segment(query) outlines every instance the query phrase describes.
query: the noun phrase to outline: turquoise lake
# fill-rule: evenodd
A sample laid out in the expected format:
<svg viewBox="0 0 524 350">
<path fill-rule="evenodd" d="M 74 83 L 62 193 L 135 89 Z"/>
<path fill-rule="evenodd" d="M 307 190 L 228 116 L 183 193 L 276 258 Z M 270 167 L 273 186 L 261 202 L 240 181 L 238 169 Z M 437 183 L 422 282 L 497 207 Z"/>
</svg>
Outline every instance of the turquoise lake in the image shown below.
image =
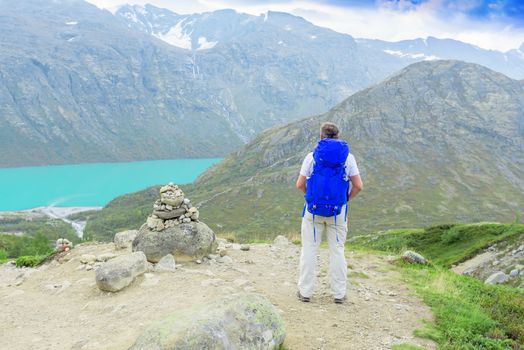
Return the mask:
<svg viewBox="0 0 524 350">
<path fill-rule="evenodd" d="M 187 184 L 192 182 L 205 170 L 222 159 L 211 158 L 209 159 L 183 159 L 146 161 L 119 163 L 99 163 L 17 168 L 6 168 L 0 169 L 0 211 L 24 210 L 41 206 L 56 206 L 60 207 L 77 206 L 103 206 L 116 197 L 123 194 L 137 191 L 153 185 L 171 182 L 178 184 Z"/>
</svg>

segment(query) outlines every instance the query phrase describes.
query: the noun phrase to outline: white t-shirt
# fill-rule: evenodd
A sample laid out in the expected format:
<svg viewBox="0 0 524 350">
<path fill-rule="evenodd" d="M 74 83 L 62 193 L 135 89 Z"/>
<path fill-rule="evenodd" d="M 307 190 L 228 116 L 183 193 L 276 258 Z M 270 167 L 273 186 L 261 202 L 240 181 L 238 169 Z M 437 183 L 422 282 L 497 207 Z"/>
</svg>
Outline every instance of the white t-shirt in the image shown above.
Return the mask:
<svg viewBox="0 0 524 350">
<path fill-rule="evenodd" d="M 350 153 L 349 153 L 345 163 L 345 167 L 346 173 L 345 171 L 346 180 L 349 180 L 349 177 L 352 176 L 359 175 L 359 170 L 354 156 Z M 314 164 L 313 152 L 310 152 L 305 158 L 302 164 L 300 171 L 300 175 L 304 176 L 307 178 L 309 178 L 313 172 Z"/>
</svg>

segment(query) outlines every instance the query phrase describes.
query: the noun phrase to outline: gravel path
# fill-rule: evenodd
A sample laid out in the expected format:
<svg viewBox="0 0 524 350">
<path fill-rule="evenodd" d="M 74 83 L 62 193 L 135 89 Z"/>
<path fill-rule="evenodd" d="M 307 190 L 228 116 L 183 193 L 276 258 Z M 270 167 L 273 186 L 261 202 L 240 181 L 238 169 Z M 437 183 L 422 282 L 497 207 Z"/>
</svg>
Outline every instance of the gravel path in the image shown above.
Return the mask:
<svg viewBox="0 0 524 350">
<path fill-rule="evenodd" d="M 127 349 L 141 332 L 154 321 L 193 304 L 243 290 L 258 292 L 268 297 L 281 312 L 286 325 L 287 335 L 285 344 L 288 349 L 390 349 L 392 344 L 405 342 L 434 349 L 435 345 L 429 341 L 413 337 L 413 331 L 422 326 L 421 319 L 431 319 L 431 312 L 403 283 L 400 274 L 385 256 L 348 252 L 351 284 L 346 304 L 336 305 L 329 294 L 327 270 L 327 249 L 321 249 L 317 292 L 309 304 L 299 302 L 295 297 L 299 247 L 292 245 L 282 247 L 263 244 L 252 245 L 250 251 L 240 251 L 235 244 L 228 251 L 234 262 L 228 265 L 208 262 L 199 265 L 194 263 L 183 264 L 173 273 L 149 273 L 140 277 L 129 287 L 121 292 L 113 294 L 99 291 L 94 282 L 94 271 L 77 270 L 80 256 L 87 253 L 96 255 L 113 251 L 113 244 L 79 245 L 61 262 L 55 261 L 36 270 L 26 268 L 27 272 L 0 265 L 0 349 Z"/>
</svg>

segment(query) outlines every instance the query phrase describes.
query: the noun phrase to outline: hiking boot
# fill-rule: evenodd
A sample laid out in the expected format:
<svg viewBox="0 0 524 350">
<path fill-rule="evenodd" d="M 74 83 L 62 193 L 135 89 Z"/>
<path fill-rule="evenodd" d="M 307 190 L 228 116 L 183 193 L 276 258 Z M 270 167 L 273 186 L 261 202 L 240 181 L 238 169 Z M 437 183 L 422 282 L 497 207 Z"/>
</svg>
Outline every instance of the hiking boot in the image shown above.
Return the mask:
<svg viewBox="0 0 524 350">
<path fill-rule="evenodd" d="M 300 291 L 297 291 L 297 296 L 300 301 L 305 302 L 310 302 L 310 298 L 309 297 L 305 297 L 300 294 Z"/>
<path fill-rule="evenodd" d="M 346 300 L 346 296 L 345 296 L 341 298 L 334 298 L 334 303 L 337 304 L 343 304 Z"/>
</svg>

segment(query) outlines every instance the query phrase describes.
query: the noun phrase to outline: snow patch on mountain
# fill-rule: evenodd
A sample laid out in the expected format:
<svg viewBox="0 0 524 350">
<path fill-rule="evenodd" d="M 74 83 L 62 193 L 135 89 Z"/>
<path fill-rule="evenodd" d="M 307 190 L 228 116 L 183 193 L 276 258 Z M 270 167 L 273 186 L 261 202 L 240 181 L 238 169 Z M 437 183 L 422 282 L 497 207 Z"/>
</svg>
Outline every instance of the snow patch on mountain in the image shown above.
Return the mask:
<svg viewBox="0 0 524 350">
<path fill-rule="evenodd" d="M 208 42 L 206 38 L 207 37 L 199 37 L 198 40 L 199 48 L 198 46 L 197 50 L 201 50 L 210 49 L 214 47 L 218 42 L 216 41 L 212 42 Z"/>
<path fill-rule="evenodd" d="M 174 46 L 184 49 L 191 50 L 192 46 L 191 41 L 191 33 L 186 33 L 184 29 L 183 23 L 185 20 L 179 22 L 166 33 L 165 34 L 157 33 L 152 34 L 158 38 Z"/>
<path fill-rule="evenodd" d="M 423 53 L 405 53 L 401 51 L 397 50 L 392 50 L 384 49 L 382 51 L 393 56 L 405 58 L 422 59 L 426 61 L 436 60 L 440 59 L 439 57 L 432 55 L 427 55 Z"/>
<path fill-rule="evenodd" d="M 76 21 L 69 21 L 64 24 L 69 25 L 73 26 L 71 25 L 76 25 L 79 23 Z"/>
</svg>

